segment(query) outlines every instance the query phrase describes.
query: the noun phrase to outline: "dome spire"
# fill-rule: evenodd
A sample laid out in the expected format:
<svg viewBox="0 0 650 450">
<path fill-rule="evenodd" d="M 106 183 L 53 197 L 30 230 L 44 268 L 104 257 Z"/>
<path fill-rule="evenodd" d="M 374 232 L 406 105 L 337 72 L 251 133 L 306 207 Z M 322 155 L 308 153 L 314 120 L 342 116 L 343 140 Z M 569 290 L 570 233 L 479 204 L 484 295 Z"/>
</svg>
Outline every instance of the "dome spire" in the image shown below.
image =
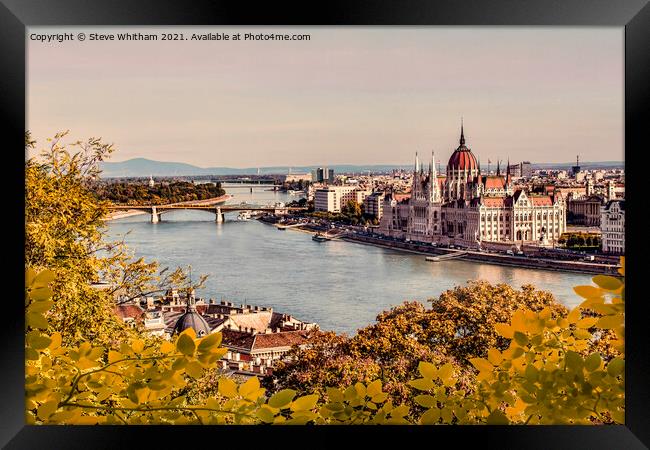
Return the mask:
<svg viewBox="0 0 650 450">
<path fill-rule="evenodd" d="M 463 122 L 463 118 L 461 115 L 461 130 L 460 141 L 460 145 L 464 145 L 465 144 L 464 131 Z"/>
</svg>

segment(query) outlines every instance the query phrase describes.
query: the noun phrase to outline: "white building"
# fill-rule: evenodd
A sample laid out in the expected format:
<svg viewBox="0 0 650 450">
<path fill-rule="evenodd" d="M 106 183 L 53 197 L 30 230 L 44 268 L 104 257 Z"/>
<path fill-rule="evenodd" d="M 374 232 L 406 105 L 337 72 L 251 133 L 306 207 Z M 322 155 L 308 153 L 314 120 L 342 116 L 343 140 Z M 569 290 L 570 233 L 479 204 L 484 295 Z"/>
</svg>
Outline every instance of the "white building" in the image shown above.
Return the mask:
<svg viewBox="0 0 650 450">
<path fill-rule="evenodd" d="M 322 211 L 338 213 L 347 202 L 351 200 L 355 201 L 359 203 L 363 203 L 365 197 L 371 194 L 371 191 L 367 191 L 360 189 L 356 186 L 330 186 L 319 189 L 316 189 L 314 196 L 314 205 L 315 211 Z"/>
<path fill-rule="evenodd" d="M 604 253 L 619 254 L 624 254 L 625 250 L 625 200 L 611 200 L 601 207 L 601 217 L 602 249 Z"/>
</svg>

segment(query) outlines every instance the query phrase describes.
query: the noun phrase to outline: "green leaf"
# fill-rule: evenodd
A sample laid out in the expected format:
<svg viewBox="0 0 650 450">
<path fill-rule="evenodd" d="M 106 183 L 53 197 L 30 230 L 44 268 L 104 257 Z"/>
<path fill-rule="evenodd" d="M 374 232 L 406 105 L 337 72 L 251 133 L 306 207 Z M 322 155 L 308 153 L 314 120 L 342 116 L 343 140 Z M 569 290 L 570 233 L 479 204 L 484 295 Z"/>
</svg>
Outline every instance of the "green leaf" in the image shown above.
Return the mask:
<svg viewBox="0 0 650 450">
<path fill-rule="evenodd" d="M 27 287 L 31 287 L 35 278 L 36 278 L 37 274 L 31 267 L 26 269 L 25 280 L 25 286 Z"/>
<path fill-rule="evenodd" d="M 50 299 L 52 297 L 53 293 L 52 289 L 48 287 L 41 287 L 43 288 L 38 288 L 30 290 L 29 296 L 32 300 L 37 301 L 42 301 Z"/>
<path fill-rule="evenodd" d="M 262 422 L 267 423 L 273 423 L 275 416 L 275 415 L 266 405 L 262 405 L 262 406 L 256 413 L 257 416 Z"/>
<path fill-rule="evenodd" d="M 611 376 L 615 377 L 624 374 L 625 363 L 623 359 L 617 357 L 610 361 L 607 365 L 607 371 Z"/>
<path fill-rule="evenodd" d="M 178 339 L 176 343 L 176 347 L 178 351 L 185 355 L 190 356 L 194 355 L 195 348 L 195 344 L 192 338 L 186 334 L 181 334 Z"/>
<path fill-rule="evenodd" d="M 344 396 L 342 392 L 338 389 L 337 388 L 327 387 L 326 390 L 327 395 L 330 402 L 332 402 L 339 403 L 344 401 Z"/>
<path fill-rule="evenodd" d="M 281 409 L 289 405 L 295 396 L 297 392 L 291 389 L 285 389 L 273 395 L 268 401 L 268 405 L 272 407 Z"/>
<path fill-rule="evenodd" d="M 45 301 L 32 302 L 28 307 L 28 312 L 37 313 L 44 313 L 50 310 L 54 304 L 54 302 L 49 300 L 43 300 Z"/>
<path fill-rule="evenodd" d="M 305 411 L 313 409 L 318 401 L 319 396 L 314 394 L 312 395 L 307 395 L 299 398 L 294 401 L 291 406 L 291 411 Z"/>
<path fill-rule="evenodd" d="M 43 315 L 38 313 L 28 312 L 26 315 L 26 321 L 27 325 L 35 329 L 39 329 L 46 330 L 49 326 L 48 322 Z"/>
<path fill-rule="evenodd" d="M 222 338 L 222 333 L 212 333 L 201 339 L 201 340 L 198 346 L 198 352 L 202 353 L 210 351 L 212 348 L 217 347 L 221 344 Z"/>
<path fill-rule="evenodd" d="M 585 362 L 585 369 L 590 372 L 592 372 L 596 370 L 600 367 L 602 361 L 600 355 L 597 353 L 593 353 L 586 358 L 584 364 Z"/>
<path fill-rule="evenodd" d="M 506 425 L 510 424 L 508 419 L 504 414 L 504 413 L 499 410 L 494 410 L 487 418 L 487 424 L 490 425 Z"/>
<path fill-rule="evenodd" d="M 440 418 L 440 409 L 436 408 L 432 408 L 423 413 L 420 419 L 420 424 L 426 425 L 430 425 L 437 424 Z"/>
<path fill-rule="evenodd" d="M 574 371 L 578 371 L 582 369 L 583 363 L 583 358 L 577 353 L 573 351 L 567 351 L 565 357 L 566 364 L 568 368 Z"/>
<path fill-rule="evenodd" d="M 528 343 L 528 339 L 527 335 L 521 332 L 517 331 L 515 331 L 513 336 L 516 343 L 523 347 L 527 345 Z"/>
<path fill-rule="evenodd" d="M 185 368 L 186 373 L 192 377 L 196 379 L 201 378 L 203 374 L 203 368 L 199 362 L 195 361 L 190 361 Z"/>
<path fill-rule="evenodd" d="M 45 403 L 44 403 L 38 408 L 37 412 L 37 416 L 42 419 L 45 420 L 49 418 L 49 416 L 53 414 L 57 409 L 58 402 L 56 401 L 50 401 Z"/>
<path fill-rule="evenodd" d="M 33 280 L 31 284 L 32 288 L 35 289 L 39 288 L 43 288 L 49 285 L 55 279 L 55 275 L 53 271 L 47 269 L 40 272 Z"/>
<path fill-rule="evenodd" d="M 415 402 L 420 405 L 424 407 L 429 408 L 437 407 L 437 401 L 434 396 L 428 395 L 419 395 L 414 398 Z"/>
<path fill-rule="evenodd" d="M 611 291 L 615 291 L 621 288 L 623 284 L 620 279 L 610 276 L 602 275 L 598 275 L 592 278 L 593 282 L 603 289 Z"/>
</svg>

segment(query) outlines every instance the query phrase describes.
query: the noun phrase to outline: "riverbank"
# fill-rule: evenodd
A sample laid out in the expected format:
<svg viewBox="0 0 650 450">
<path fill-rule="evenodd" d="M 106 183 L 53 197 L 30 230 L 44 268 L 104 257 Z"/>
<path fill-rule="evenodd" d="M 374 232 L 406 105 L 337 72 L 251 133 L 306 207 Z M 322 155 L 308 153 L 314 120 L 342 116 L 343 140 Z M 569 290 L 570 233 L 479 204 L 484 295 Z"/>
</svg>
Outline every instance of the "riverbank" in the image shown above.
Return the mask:
<svg viewBox="0 0 650 450">
<path fill-rule="evenodd" d="M 334 238 L 349 242 L 380 247 L 393 250 L 430 256 L 457 254 L 457 259 L 480 262 L 488 264 L 524 268 L 595 275 L 617 275 L 619 266 L 612 264 L 600 264 L 578 261 L 571 261 L 509 255 L 434 247 L 423 243 L 419 243 L 396 241 L 389 241 L 375 237 L 350 233 L 344 233 Z M 314 234 L 324 231 L 310 225 L 289 228 L 289 229 Z"/>
</svg>

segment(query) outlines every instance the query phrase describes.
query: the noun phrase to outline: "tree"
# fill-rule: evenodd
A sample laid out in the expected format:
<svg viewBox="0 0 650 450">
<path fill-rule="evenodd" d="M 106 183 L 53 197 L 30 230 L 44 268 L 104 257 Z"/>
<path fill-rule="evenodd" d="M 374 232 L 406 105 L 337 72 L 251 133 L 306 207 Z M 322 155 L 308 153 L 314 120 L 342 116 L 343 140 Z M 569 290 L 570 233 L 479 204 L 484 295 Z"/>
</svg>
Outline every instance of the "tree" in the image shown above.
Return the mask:
<svg viewBox="0 0 650 450">
<path fill-rule="evenodd" d="M 62 345 L 60 333 L 49 334 L 46 314 L 52 304 L 50 284 L 55 280 L 52 271 L 35 272 L 28 268 L 26 272 L 26 311 L 35 317 L 26 329 L 26 421 L 30 424 L 212 424 L 239 423 L 308 424 L 586 424 L 623 423 L 625 414 L 624 305 L 624 279 L 607 276 L 594 277 L 595 286 L 579 286 L 574 289 L 585 300 L 565 317 L 554 319 L 550 307 L 537 312 L 524 308 L 517 310 L 509 321 L 494 325 L 500 336 L 510 342 L 504 351 L 489 347 L 486 358 L 473 358 L 469 361 L 477 374 L 471 392 L 458 388 L 458 370 L 452 363 L 436 364 L 420 360 L 415 378 L 406 383 L 413 389 L 408 401 L 394 406 L 381 379 L 355 383 L 345 388 L 327 386 L 325 395 L 312 394 L 296 397 L 296 390 L 284 389 L 268 397 L 255 376 L 239 385 L 230 378 L 219 376 L 212 396 L 202 401 L 191 400 L 191 389 L 227 350 L 220 347 L 220 332 L 198 339 L 191 328 L 180 334 L 175 341 L 151 345 L 137 339 L 122 343 L 118 352 L 85 341 L 74 347 Z M 612 331 L 616 336 L 615 344 L 622 356 L 606 361 L 598 352 L 582 355 L 594 336 L 587 330 L 595 327 Z M 624 259 L 619 273 L 624 276 Z M 596 312 L 596 316 L 584 315 L 588 311 Z"/>
<path fill-rule="evenodd" d="M 361 329 L 351 339 L 318 334 L 308 341 L 308 349 L 292 349 L 289 360 L 274 371 L 273 381 L 269 380 L 264 384 L 270 390 L 290 388 L 299 392 L 322 391 L 322 380 L 328 380 L 336 386 L 346 387 L 357 381 L 362 381 L 378 368 L 386 390 L 394 401 L 408 401 L 411 390 L 406 383 L 416 374 L 418 361 L 426 361 L 438 364 L 450 364 L 458 371 L 458 389 L 470 390 L 474 373 L 469 361 L 473 357 L 485 357 L 489 348 L 506 349 L 510 341 L 499 336 L 495 325 L 509 320 L 519 307 L 537 311 L 548 307 L 554 318 L 566 316 L 567 310 L 549 293 L 524 285 L 520 291 L 504 284 L 494 285 L 484 282 L 474 282 L 445 292 L 438 298 L 430 300 L 431 309 L 418 302 L 406 302 L 378 315 L 376 323 Z"/>
<path fill-rule="evenodd" d="M 165 289 L 177 282 L 181 288 L 188 288 L 181 270 L 169 274 L 156 263 L 148 263 L 133 257 L 121 242 L 105 242 L 104 218 L 108 211 L 106 201 L 98 200 L 90 188 L 98 182 L 100 172 L 97 165 L 113 152 L 113 146 L 95 138 L 63 144 L 67 131 L 49 140 L 49 146 L 41 154 L 26 161 L 25 219 L 26 223 L 25 266 L 38 270 L 49 269 L 54 273 L 53 292 L 53 307 L 49 314 L 49 325 L 52 331 L 60 332 L 64 344 L 73 344 L 85 339 L 97 344 L 116 344 L 137 332 L 123 324 L 114 312 L 116 293 L 122 292 L 132 299 L 157 289 Z M 110 289 L 97 289 L 92 285 L 100 280 L 109 282 Z M 26 133 L 26 150 L 35 148 L 36 143 Z"/>
</svg>

